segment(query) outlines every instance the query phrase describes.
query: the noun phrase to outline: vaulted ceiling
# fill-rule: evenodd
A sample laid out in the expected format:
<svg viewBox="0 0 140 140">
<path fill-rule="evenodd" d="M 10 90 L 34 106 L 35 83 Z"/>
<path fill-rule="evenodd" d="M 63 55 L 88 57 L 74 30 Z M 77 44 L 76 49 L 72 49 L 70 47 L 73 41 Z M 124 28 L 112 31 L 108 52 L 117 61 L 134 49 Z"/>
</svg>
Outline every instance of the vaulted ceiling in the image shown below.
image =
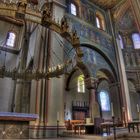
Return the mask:
<svg viewBox="0 0 140 140">
<path fill-rule="evenodd" d="M 88 0 L 92 2 L 93 2 L 93 3 L 98 5 L 106 9 L 108 8 L 112 8 L 117 4 L 122 1 L 124 0 Z"/>
</svg>

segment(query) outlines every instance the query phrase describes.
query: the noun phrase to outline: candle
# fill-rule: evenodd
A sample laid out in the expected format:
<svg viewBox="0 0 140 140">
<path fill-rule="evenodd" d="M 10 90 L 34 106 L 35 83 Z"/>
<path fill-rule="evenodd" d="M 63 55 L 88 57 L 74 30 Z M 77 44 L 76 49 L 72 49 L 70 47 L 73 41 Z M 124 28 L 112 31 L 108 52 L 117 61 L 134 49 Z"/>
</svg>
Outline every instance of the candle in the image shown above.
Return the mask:
<svg viewBox="0 0 140 140">
<path fill-rule="evenodd" d="M 111 110 L 112 118 L 114 115 L 113 103 L 111 103 Z"/>
<path fill-rule="evenodd" d="M 140 110 L 139 109 L 139 105 L 137 103 L 137 112 L 139 112 Z"/>
<path fill-rule="evenodd" d="M 57 112 L 57 120 L 59 120 L 59 112 Z"/>
</svg>

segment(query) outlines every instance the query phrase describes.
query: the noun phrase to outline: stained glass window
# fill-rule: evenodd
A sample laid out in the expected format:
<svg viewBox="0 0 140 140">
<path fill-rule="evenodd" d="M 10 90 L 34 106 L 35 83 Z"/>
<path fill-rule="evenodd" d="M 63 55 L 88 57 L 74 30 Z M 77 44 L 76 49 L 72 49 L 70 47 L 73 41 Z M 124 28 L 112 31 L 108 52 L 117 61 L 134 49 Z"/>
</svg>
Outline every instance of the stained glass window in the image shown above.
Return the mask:
<svg viewBox="0 0 140 140">
<path fill-rule="evenodd" d="M 8 32 L 6 41 L 6 45 L 10 47 L 14 47 L 15 43 L 16 36 L 15 33 L 11 32 Z"/>
<path fill-rule="evenodd" d="M 71 3 L 71 14 L 76 16 L 77 14 L 77 9 L 75 4 Z"/>
<path fill-rule="evenodd" d="M 134 33 L 132 36 L 133 41 L 134 45 L 135 50 L 136 49 L 140 49 L 140 34 L 138 33 Z"/>
<path fill-rule="evenodd" d="M 77 87 L 78 92 L 84 93 L 85 92 L 85 88 L 84 75 L 80 75 L 78 78 Z"/>
<path fill-rule="evenodd" d="M 110 101 L 109 96 L 107 91 L 101 91 L 99 94 L 100 102 L 102 111 L 110 111 Z"/>
</svg>

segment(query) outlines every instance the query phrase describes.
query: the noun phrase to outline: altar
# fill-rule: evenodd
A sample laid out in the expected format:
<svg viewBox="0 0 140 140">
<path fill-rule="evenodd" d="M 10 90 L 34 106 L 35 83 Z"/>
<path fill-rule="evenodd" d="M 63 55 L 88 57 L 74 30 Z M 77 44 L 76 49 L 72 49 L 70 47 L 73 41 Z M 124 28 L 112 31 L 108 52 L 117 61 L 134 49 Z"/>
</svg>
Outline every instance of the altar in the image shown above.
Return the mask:
<svg viewBox="0 0 140 140">
<path fill-rule="evenodd" d="M 28 139 L 29 137 L 29 122 L 31 121 L 35 121 L 38 117 L 38 115 L 34 114 L 17 113 L 5 112 L 0 112 L 0 139 Z"/>
</svg>

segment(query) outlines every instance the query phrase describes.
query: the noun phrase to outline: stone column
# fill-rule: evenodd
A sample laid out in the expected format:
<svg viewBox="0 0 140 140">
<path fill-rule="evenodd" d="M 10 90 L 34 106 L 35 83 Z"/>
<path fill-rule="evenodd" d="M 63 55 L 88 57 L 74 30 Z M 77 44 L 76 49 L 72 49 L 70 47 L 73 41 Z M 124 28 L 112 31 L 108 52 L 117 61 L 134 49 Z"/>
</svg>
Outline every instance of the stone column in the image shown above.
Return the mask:
<svg viewBox="0 0 140 140">
<path fill-rule="evenodd" d="M 120 104 L 124 107 L 126 107 L 127 119 L 128 120 L 132 120 L 132 115 L 131 108 L 130 99 L 128 86 L 127 77 L 125 70 L 124 58 L 123 57 L 121 47 L 120 42 L 117 38 L 116 40 L 115 31 L 113 27 L 113 20 L 111 15 L 111 11 L 109 9 L 108 14 L 109 14 L 109 18 L 111 25 L 111 29 L 113 37 L 113 40 L 115 47 L 114 46 L 116 54 L 116 59 L 118 66 L 117 64 L 118 74 L 118 78 L 120 82 L 120 90 L 122 98 L 122 103 Z M 116 24 L 115 22 L 114 26 Z"/>
<path fill-rule="evenodd" d="M 36 85 L 36 105 L 35 112 L 39 115 L 39 119 L 31 130 L 30 133 L 30 137 L 35 138 L 39 138 L 56 137 L 57 135 L 57 130 L 59 129 L 59 134 L 63 134 L 61 133 L 65 130 L 64 117 L 64 75 L 62 75 L 62 76 L 58 78 L 58 77 L 51 78 L 47 80 L 39 80 L 38 82 L 34 82 L 33 86 L 35 87 Z M 37 58 L 36 57 L 37 61 L 36 67 L 40 70 L 45 68 L 46 72 L 47 71 L 49 67 L 54 67 L 59 64 L 63 64 L 63 60 L 64 52 L 63 47 L 60 47 L 60 42 L 64 42 L 63 41 L 63 38 L 62 38 L 56 33 L 51 30 L 48 30 L 47 35 L 47 39 L 45 44 L 40 42 L 40 44 L 42 44 L 40 48 L 38 47 L 35 53 L 39 52 L 39 56 Z M 54 17 L 56 21 L 57 21 L 59 17 L 59 20 L 63 17 L 65 9 L 65 5 L 60 1 L 56 0 L 54 1 L 50 1 L 49 5 L 52 12 L 51 11 L 54 20 Z M 34 90 L 32 86 L 32 95 L 34 91 Z M 42 46 L 46 47 L 45 51 Z M 47 56 L 46 59 L 48 60 L 44 60 L 45 56 Z M 57 125 L 58 120 L 59 122 L 59 127 Z M 59 40 L 60 37 L 61 41 Z M 46 52 L 47 50 L 47 53 L 43 53 Z M 44 40 L 41 41 L 44 42 Z"/>
<path fill-rule="evenodd" d="M 99 117 L 100 115 L 100 111 L 99 106 L 96 100 L 96 88 L 98 87 L 96 87 L 98 80 L 92 77 L 88 77 L 90 78 L 85 79 L 86 88 L 89 89 L 89 94 L 90 92 L 89 99 L 89 117 L 90 117 L 92 122 L 93 122 L 95 117 Z"/>
<path fill-rule="evenodd" d="M 24 113 L 28 113 L 29 111 L 29 82 L 26 80 L 24 80 L 18 79 L 16 84 L 15 103 L 15 111 L 17 112 Z M 30 33 L 30 23 L 29 23 L 25 21 L 25 23 L 24 30 L 25 30 L 23 34 L 24 34 L 23 43 L 21 50 L 21 54 L 19 64 L 19 71 L 21 72 L 25 71 L 26 67 L 28 52 L 29 45 Z"/>
<path fill-rule="evenodd" d="M 47 86 L 47 91 L 46 91 L 48 95 L 47 96 L 46 112 L 45 137 L 56 137 L 57 135 L 57 131 L 59 128 L 59 134 L 62 134 L 65 129 L 64 118 L 64 75 L 63 75 L 59 77 L 50 78 L 48 81 Z M 62 43 L 64 40 L 59 35 L 54 32 L 50 32 L 49 37 L 50 35 L 50 41 L 49 39 L 50 45 L 49 60 L 48 65 L 49 67 L 53 67 L 59 64 L 65 63 L 63 61 L 64 51 L 62 47 L 60 47 L 60 39 Z M 57 22 L 58 18 L 60 21 L 61 19 L 64 15 L 65 9 L 64 1 L 56 0 L 54 1 L 53 1 L 51 5 L 53 18 L 57 19 L 56 20 Z M 59 121 L 59 126 L 57 126 L 57 124 Z"/>
<path fill-rule="evenodd" d="M 123 58 L 122 51 L 120 45 L 120 43 L 118 39 L 116 39 L 117 45 L 117 58 L 119 62 L 119 70 L 120 78 L 121 90 L 122 102 L 122 106 L 126 108 L 126 118 L 127 116 L 126 120 L 129 121 L 127 120 L 132 120 L 132 115 L 131 108 L 130 99 L 128 85 L 127 76 L 125 70 L 125 66 Z"/>
<path fill-rule="evenodd" d="M 30 108 L 30 113 L 34 113 L 39 115 L 39 119 L 36 120 L 36 122 L 32 122 L 30 125 L 33 127 L 30 130 L 30 138 L 44 138 L 45 134 L 46 116 L 47 98 L 47 94 L 48 94 L 46 90 L 47 88 L 47 79 L 41 79 L 39 80 L 32 80 L 31 89 L 31 96 L 30 103 L 31 101 Z M 47 71 L 47 60 L 48 54 L 47 56 L 48 38 L 48 29 L 44 27 L 40 26 L 39 25 L 35 32 L 36 36 L 35 40 L 34 59 L 34 69 L 40 71 Z"/>
<path fill-rule="evenodd" d="M 93 110 L 94 112 L 93 108 L 94 109 L 93 105 L 94 105 L 96 101 L 95 98 L 96 94 L 95 96 L 96 92 L 96 90 L 94 89 L 89 89 L 89 95 L 90 93 L 89 98 L 89 114 L 90 118 L 91 118 L 95 117 L 92 115 L 94 115 Z"/>
</svg>

